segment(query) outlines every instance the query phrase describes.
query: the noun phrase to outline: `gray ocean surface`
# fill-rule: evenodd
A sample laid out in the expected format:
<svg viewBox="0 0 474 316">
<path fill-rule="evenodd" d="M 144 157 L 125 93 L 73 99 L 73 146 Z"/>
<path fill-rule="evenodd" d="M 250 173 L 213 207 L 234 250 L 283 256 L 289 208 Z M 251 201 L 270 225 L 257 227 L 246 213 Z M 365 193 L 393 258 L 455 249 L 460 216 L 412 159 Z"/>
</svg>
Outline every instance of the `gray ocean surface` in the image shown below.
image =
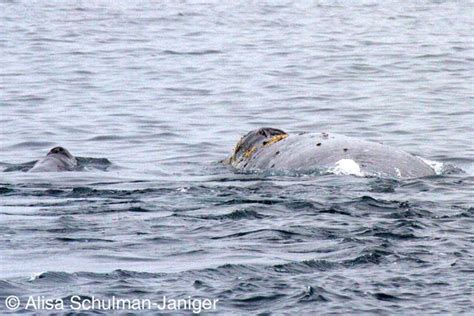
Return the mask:
<svg viewBox="0 0 474 316">
<path fill-rule="evenodd" d="M 105 298 L 143 298 L 160 301 L 162 297 L 220 299 L 215 314 L 227 315 L 398 314 L 469 314 L 474 308 L 474 16 L 473 1 L 378 1 L 246 2 L 10 1 L 0 1 L 0 172 L 0 190 L 0 313 L 6 313 L 5 298 L 17 294 L 23 303 L 31 295 L 68 300 L 73 295 Z M 394 146 L 446 166 L 438 176 L 405 180 L 326 175 L 243 174 L 219 164 L 243 134 L 264 125 L 290 132 L 333 132 Z M 21 171 L 23 164 L 39 159 L 57 144 L 65 147 L 77 157 L 103 158 L 104 168 L 91 167 L 81 172 L 29 173 Z"/>
</svg>

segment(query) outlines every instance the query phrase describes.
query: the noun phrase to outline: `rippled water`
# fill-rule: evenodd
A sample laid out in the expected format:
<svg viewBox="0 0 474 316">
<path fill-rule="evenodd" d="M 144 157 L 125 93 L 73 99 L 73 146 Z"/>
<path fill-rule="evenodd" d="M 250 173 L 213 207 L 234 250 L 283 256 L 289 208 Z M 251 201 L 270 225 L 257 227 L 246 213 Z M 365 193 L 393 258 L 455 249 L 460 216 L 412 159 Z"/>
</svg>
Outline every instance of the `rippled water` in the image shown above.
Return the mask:
<svg viewBox="0 0 474 316">
<path fill-rule="evenodd" d="M 474 189 L 473 10 L 472 1 L 431 1 L 378 3 L 369 1 L 258 4 L 253 2 L 164 4 L 146 2 L 0 1 L 0 65 L 0 160 L 3 170 L 41 158 L 55 145 L 63 145 L 78 157 L 106 158 L 113 164 L 105 171 L 94 168 L 82 172 L 48 173 L 2 172 L 0 179 L 0 310 L 5 311 L 4 298 L 13 294 L 24 300 L 30 295 L 69 299 L 72 295 L 161 299 L 162 295 L 179 298 L 190 296 L 218 299 L 217 314 L 283 314 L 339 313 L 456 314 L 472 312 L 474 283 L 473 194 Z M 454 171 L 423 179 L 398 180 L 329 175 L 292 176 L 238 173 L 219 164 L 243 133 L 261 126 L 273 126 L 289 132 L 329 131 L 388 144 L 453 167 Z"/>
</svg>

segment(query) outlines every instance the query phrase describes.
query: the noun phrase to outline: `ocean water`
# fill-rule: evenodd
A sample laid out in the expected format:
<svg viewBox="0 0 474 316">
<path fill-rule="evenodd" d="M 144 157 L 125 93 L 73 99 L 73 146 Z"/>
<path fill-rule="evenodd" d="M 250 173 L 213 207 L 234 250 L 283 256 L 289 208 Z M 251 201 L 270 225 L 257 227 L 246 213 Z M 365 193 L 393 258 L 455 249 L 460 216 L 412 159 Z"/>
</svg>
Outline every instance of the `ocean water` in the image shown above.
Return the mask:
<svg viewBox="0 0 474 316">
<path fill-rule="evenodd" d="M 7 312 L 5 299 L 14 294 L 22 302 L 18 311 L 34 314 L 40 311 L 24 307 L 30 296 L 71 301 L 72 296 L 161 300 L 163 296 L 171 298 L 218 299 L 216 309 L 207 312 L 223 315 L 400 314 L 469 314 L 474 308 L 474 90 L 473 3 L 469 1 L 389 1 L 237 2 L 19 1 L 0 1 L 0 169 L 0 221 L 0 312 Z M 241 135 L 260 126 L 276 127 L 289 132 L 333 132 L 395 146 L 441 165 L 438 176 L 403 180 L 334 175 L 241 174 L 218 163 L 229 155 Z M 91 158 L 82 172 L 30 173 L 22 171 L 28 163 L 42 157 L 55 145 L 65 146 L 74 156 Z M 190 309 L 166 312 L 173 314 L 192 314 Z M 96 309 L 84 313 L 105 314 L 109 311 Z"/>
</svg>

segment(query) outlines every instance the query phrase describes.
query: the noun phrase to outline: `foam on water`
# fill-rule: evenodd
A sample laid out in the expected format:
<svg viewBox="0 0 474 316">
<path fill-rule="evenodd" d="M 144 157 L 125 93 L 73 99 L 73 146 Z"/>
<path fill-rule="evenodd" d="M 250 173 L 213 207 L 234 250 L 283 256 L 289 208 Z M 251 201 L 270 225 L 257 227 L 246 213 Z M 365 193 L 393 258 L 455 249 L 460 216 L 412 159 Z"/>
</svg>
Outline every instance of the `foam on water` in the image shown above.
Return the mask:
<svg viewBox="0 0 474 316">
<path fill-rule="evenodd" d="M 446 165 L 444 163 L 432 160 L 427 159 L 417 156 L 420 159 L 431 167 L 435 172 L 438 175 L 442 174 L 445 170 Z"/>
</svg>

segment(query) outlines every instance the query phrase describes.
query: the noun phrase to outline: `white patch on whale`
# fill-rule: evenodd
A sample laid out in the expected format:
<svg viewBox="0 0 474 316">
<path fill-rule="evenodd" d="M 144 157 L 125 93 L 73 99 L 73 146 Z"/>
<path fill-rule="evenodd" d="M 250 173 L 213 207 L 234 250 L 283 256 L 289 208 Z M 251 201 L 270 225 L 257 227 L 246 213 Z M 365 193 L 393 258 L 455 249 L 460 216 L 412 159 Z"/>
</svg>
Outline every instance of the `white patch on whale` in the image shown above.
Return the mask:
<svg viewBox="0 0 474 316">
<path fill-rule="evenodd" d="M 350 159 L 342 159 L 338 161 L 337 161 L 334 168 L 329 169 L 329 172 L 333 173 L 337 175 L 352 175 L 359 176 L 363 177 L 364 175 L 360 168 L 360 167 L 354 160 Z"/>
</svg>

